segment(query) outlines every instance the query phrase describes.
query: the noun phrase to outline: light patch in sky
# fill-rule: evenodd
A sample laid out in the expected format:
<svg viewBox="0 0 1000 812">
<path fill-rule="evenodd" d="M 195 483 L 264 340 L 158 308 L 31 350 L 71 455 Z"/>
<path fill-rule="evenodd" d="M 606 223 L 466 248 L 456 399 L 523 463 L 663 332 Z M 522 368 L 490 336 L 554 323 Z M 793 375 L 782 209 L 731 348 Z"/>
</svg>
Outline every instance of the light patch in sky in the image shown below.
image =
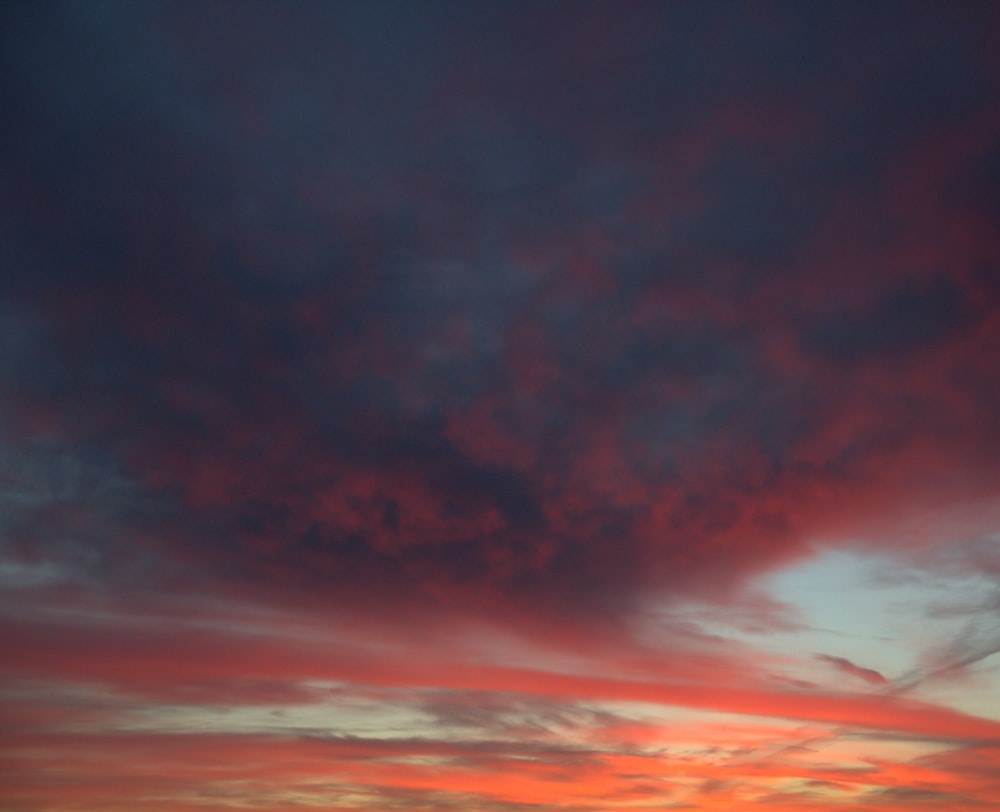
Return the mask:
<svg viewBox="0 0 1000 812">
<path fill-rule="evenodd" d="M 159 705 L 137 710 L 123 726 L 121 730 L 177 733 L 206 732 L 237 734 L 301 734 L 386 739 L 424 735 L 429 732 L 427 715 L 417 707 L 411 707 L 399 701 L 368 699 L 354 695 L 301 704 L 222 707 L 176 705 Z"/>
<path fill-rule="evenodd" d="M 774 633 L 768 641 L 792 652 L 812 648 L 815 652 L 846 659 L 861 667 L 875 670 L 897 685 L 888 685 L 885 690 L 904 689 L 927 701 L 943 702 L 973 715 L 997 716 L 996 699 L 1000 677 L 987 658 L 972 664 L 973 672 L 933 674 L 961 655 L 957 650 L 962 640 L 975 634 L 980 638 L 976 651 L 989 651 L 991 639 L 1000 647 L 1000 619 L 990 605 L 996 601 L 996 584 L 978 574 L 967 574 L 958 569 L 916 567 L 913 561 L 842 550 L 826 550 L 809 562 L 772 576 L 769 585 L 775 597 L 796 606 L 809 630 Z M 943 544 L 931 558 L 939 562 L 949 549 Z"/>
</svg>

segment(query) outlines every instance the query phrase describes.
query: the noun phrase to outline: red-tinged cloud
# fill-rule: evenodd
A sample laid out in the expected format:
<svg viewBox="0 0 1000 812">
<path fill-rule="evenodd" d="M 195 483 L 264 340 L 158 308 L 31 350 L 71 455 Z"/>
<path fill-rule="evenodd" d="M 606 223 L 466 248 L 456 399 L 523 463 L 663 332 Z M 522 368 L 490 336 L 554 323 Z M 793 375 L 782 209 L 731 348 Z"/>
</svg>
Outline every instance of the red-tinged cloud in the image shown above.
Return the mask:
<svg viewBox="0 0 1000 812">
<path fill-rule="evenodd" d="M 997 357 L 1000 353 L 1000 136 L 997 14 L 991 7 L 884 3 L 875 11 L 785 3 L 726 7 L 447 3 L 422 6 L 131 3 L 97 7 L 73 4 L 12 4 L 0 11 L 0 106 L 0 475 L 0 669 L 12 682 L 107 692 L 121 702 L 243 711 L 315 707 L 331 683 L 403 695 L 441 726 L 479 724 L 514 739 L 574 729 L 588 743 L 618 726 L 638 743 L 661 722 L 599 719 L 591 703 L 638 703 L 981 746 L 998 738 L 997 722 L 926 701 L 871 693 L 885 677 L 844 657 L 818 655 L 848 686 L 842 695 L 822 691 L 792 674 L 811 654 L 779 656 L 730 637 L 805 630 L 806 624 L 760 586 L 759 577 L 814 555 L 817 540 L 890 553 L 992 532 L 986 504 L 1000 496 Z M 595 810 L 642 801 L 700 808 L 762 803 L 813 811 L 835 801 L 866 808 L 989 802 L 991 790 L 923 778 L 852 794 L 850 776 L 813 770 L 733 785 L 703 765 L 677 785 L 654 771 L 626 781 L 627 767 L 498 769 L 484 777 L 450 764 L 437 797 L 427 766 L 374 766 L 362 756 L 319 805 L 509 810 L 560 804 L 558 788 L 572 781 Z M 66 785 L 91 810 L 237 804 L 225 790 L 94 774 Z M 49 693 L 23 707 L 14 727 L 77 732 L 96 716 Z M 965 638 L 903 683 L 976 666 L 997 649 L 991 635 Z M 44 780 L 28 775 L 17 783 L 18 810 L 58 809 Z M 276 810 L 291 805 L 275 775 L 255 788 Z M 964 574 L 997 580 L 992 557 L 962 557 Z M 510 709 L 509 696 L 546 713 Z M 966 517 L 936 525 L 926 515 Z"/>
<path fill-rule="evenodd" d="M 777 690 L 748 664 L 719 656 L 711 672 L 704 663 L 689 669 L 678 645 L 655 673 L 630 671 L 628 659 L 616 663 L 614 651 L 571 673 L 501 662 L 485 663 L 460 651 L 373 640 L 367 645 L 358 640 L 346 645 L 320 637 L 298 640 L 243 632 L 238 634 L 137 626 L 116 628 L 77 626 L 70 631 L 63 626 L 32 623 L 7 624 L 9 664 L 2 670 L 17 679 L 104 687 L 125 696 L 153 702 L 225 707 L 316 704 L 330 694 L 327 686 L 345 684 L 355 689 L 391 690 L 408 700 L 430 691 L 517 695 L 562 702 L 595 701 L 633 702 L 734 714 L 806 721 L 943 741 L 987 741 L 1000 737 L 1000 722 L 957 712 L 944 707 L 892 695 L 836 694 L 810 690 Z"/>
<path fill-rule="evenodd" d="M 865 70 L 842 60 L 855 25 L 785 8 L 777 34 L 746 10 L 733 10 L 741 24 L 695 19 L 693 41 L 679 40 L 669 12 L 646 9 L 608 25 L 602 8 L 559 48 L 561 67 L 512 99 L 503 88 L 550 53 L 540 10 L 510 17 L 475 8 L 446 20 L 428 12 L 405 43 L 389 44 L 380 22 L 366 12 L 302 9 L 235 23 L 225 49 L 210 48 L 224 22 L 214 14 L 124 12 L 98 30 L 125 49 L 130 83 L 85 49 L 73 14 L 58 26 L 60 60 L 42 67 L 39 17 L 18 11 L 10 147 L 13 254 L 5 289 L 11 425 L 29 434 L 39 416 L 72 454 L 115 466 L 135 491 L 126 504 L 103 504 L 158 555 L 267 600 L 470 605 L 488 613 L 526 602 L 559 613 L 621 612 L 645 591 L 725 592 L 753 574 L 803 555 L 809 535 L 856 531 L 918 498 L 947 501 L 995 494 L 999 473 L 991 455 L 997 399 L 990 362 L 997 340 L 996 246 L 988 207 L 992 145 L 1000 126 L 988 101 L 994 82 L 986 50 L 968 21 L 925 9 L 889 55 L 873 47 Z M 788 57 L 797 65 L 826 65 L 842 82 L 834 93 L 818 70 L 809 95 L 770 59 L 772 37 L 797 44 Z M 700 37 L 720 42 L 749 69 L 709 71 Z M 33 512 L 25 518 L 26 545 L 56 544 L 31 532 L 43 519 Z M 569 103 L 576 82 L 597 84 L 582 108 Z M 73 106 L 87 86 L 102 88 L 89 108 Z M 261 65 L 257 38 L 280 40 Z M 590 48 L 612 60 L 610 73 L 596 69 Z M 728 81 L 734 75 L 758 75 L 759 84 Z"/>
<path fill-rule="evenodd" d="M 889 684 L 889 680 L 876 670 L 859 666 L 846 658 L 823 654 L 816 654 L 816 658 L 843 673 L 859 679 L 872 685 L 883 686 Z"/>
<path fill-rule="evenodd" d="M 927 796 L 963 797 L 970 804 L 989 802 L 997 791 L 996 778 L 962 777 L 921 762 L 885 762 L 840 766 L 801 762 L 737 761 L 741 772 L 734 774 L 733 764 L 666 752 L 644 753 L 575 747 L 519 747 L 503 741 L 442 743 L 402 739 L 383 740 L 279 735 L 158 734 L 130 733 L 113 735 L 71 734 L 48 738 L 11 738 L 5 752 L 26 763 L 59 764 L 60 789 L 46 795 L 61 809 L 82 798 L 93 798 L 99 809 L 118 809 L 141 786 L 147 799 L 186 809 L 185 802 L 245 803 L 250 797 L 268 811 L 287 808 L 273 786 L 287 787 L 288 798 L 333 805 L 348 797 L 362 808 L 378 808 L 379 799 L 407 798 L 413 808 L 469 806 L 486 809 L 569 802 L 586 811 L 621 802 L 680 803 L 706 808 L 723 799 L 756 798 L 750 808 L 769 808 L 764 798 L 789 782 L 807 784 L 815 809 L 831 801 L 863 803 L 919 791 Z M 29 779 L 18 777 L 9 785 L 10 797 L 31 803 L 39 788 Z M 965 751 L 954 751 L 964 766 Z"/>
</svg>

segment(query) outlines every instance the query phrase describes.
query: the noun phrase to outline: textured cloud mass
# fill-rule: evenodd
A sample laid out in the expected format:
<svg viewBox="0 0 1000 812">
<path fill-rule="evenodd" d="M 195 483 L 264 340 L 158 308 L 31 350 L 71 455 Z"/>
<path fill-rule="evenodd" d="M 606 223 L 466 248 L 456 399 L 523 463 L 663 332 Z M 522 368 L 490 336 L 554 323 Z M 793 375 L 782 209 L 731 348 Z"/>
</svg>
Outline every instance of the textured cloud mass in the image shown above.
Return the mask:
<svg viewBox="0 0 1000 812">
<path fill-rule="evenodd" d="M 1000 415 L 1000 20 L 989 4 L 336 3 L 10 2 L 0 21 L 0 208 L 0 611 L 6 767 L 0 785 L 16 812 L 135 809 L 608 810 L 623 808 L 952 809 L 1000 803 L 995 674 Z M 820 626 L 768 584 L 832 550 L 893 564 L 911 618 L 879 613 L 864 633 L 890 636 L 889 654 Z M 863 597 L 813 584 L 808 592 L 850 618 Z M 949 583 L 977 594 L 960 607 L 937 594 Z"/>
</svg>

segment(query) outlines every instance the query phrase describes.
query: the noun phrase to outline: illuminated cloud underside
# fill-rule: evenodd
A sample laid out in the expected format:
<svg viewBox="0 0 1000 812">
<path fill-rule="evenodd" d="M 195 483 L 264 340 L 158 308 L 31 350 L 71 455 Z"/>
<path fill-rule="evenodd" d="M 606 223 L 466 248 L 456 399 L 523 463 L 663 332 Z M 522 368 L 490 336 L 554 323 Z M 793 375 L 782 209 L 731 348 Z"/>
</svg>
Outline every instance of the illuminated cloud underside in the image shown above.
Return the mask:
<svg viewBox="0 0 1000 812">
<path fill-rule="evenodd" d="M 618 812 L 624 810 L 982 810 L 1000 808 L 1000 72 L 999 14 L 990 4 L 654 3 L 135 3 L 8 3 L 0 13 L 0 204 L 0 808 L 7 812 L 293 812 Z"/>
</svg>

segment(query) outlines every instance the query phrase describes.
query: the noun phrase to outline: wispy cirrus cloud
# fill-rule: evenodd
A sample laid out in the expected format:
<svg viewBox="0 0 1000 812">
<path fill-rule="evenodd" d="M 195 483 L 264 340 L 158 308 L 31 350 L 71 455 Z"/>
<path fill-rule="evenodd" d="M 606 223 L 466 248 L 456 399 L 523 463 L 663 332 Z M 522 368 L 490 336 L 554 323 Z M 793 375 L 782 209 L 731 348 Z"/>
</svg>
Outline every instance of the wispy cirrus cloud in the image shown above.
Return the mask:
<svg viewBox="0 0 1000 812">
<path fill-rule="evenodd" d="M 864 681 L 871 685 L 884 686 L 889 684 L 889 680 L 876 670 L 862 667 L 845 658 L 824 654 L 815 654 L 816 658 L 843 673 Z"/>
</svg>

